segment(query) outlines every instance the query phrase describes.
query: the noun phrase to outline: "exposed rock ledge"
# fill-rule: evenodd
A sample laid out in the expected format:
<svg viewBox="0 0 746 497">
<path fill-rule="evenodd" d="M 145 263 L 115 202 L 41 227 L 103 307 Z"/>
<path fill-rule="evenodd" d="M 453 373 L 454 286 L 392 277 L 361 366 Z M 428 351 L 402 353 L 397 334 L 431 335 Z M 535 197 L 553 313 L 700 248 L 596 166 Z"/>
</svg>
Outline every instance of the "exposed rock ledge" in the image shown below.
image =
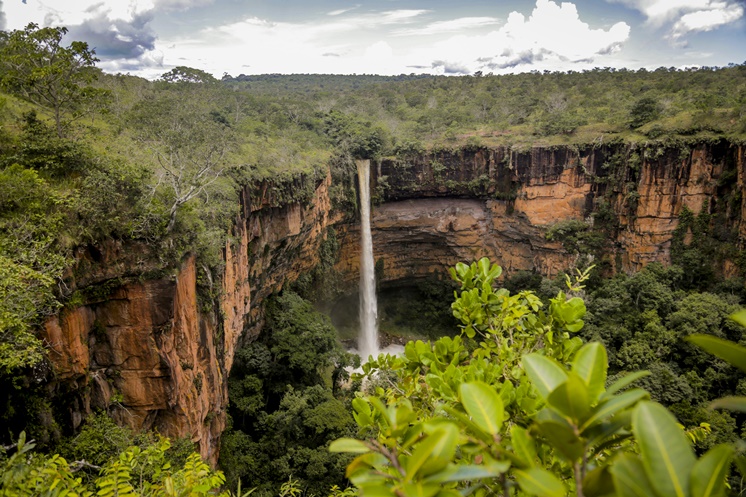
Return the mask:
<svg viewBox="0 0 746 497">
<path fill-rule="evenodd" d="M 574 258 L 558 243 L 545 240 L 546 226 L 565 219 L 587 219 L 603 195 L 609 200 L 620 224 L 614 244 L 618 270 L 636 270 L 653 260 L 668 262 L 670 239 L 684 204 L 696 213 L 703 207 L 724 209 L 726 222 L 739 234 L 740 247 L 746 237 L 744 190 L 746 179 L 744 147 L 721 142 L 687 151 L 664 149 L 632 168 L 617 171 L 603 166 L 615 155 L 629 158 L 631 150 L 623 145 L 583 149 L 537 149 L 521 153 L 503 149 L 444 152 L 398 161 L 385 161 L 372 170 L 373 187 L 386 185 L 383 204 L 373 209 L 375 258 L 383 260 L 383 276 L 388 282 L 418 278 L 460 262 L 487 255 L 507 269 L 528 269 L 551 275 L 568 266 Z M 251 340 L 261 328 L 263 299 L 317 264 L 319 247 L 328 226 L 336 225 L 341 246 L 337 268 L 348 282 L 357 281 L 359 234 L 353 215 L 333 212 L 329 198 L 330 175 L 317 184 L 310 203 L 277 203 L 266 186 L 242 195 L 243 212 L 235 225 L 239 243 L 225 250 L 226 265 L 220 313 L 201 314 L 197 301 L 194 258 L 185 258 L 176 276 L 124 283 L 102 298 L 49 319 L 42 333 L 51 345 L 50 356 L 57 376 L 55 389 L 66 394 L 70 424 L 76 427 L 93 408 L 107 408 L 121 422 L 138 429 L 156 428 L 168 436 L 190 436 L 206 459 L 216 461 L 227 402 L 227 378 L 240 337 Z M 100 285 L 126 275 L 143 274 L 136 252 L 147 248 L 109 244 L 80 257 L 88 268 L 76 283 L 78 288 Z M 724 197 L 735 192 L 740 200 L 724 206 Z M 630 192 L 636 192 L 636 204 L 629 203 Z"/>
</svg>

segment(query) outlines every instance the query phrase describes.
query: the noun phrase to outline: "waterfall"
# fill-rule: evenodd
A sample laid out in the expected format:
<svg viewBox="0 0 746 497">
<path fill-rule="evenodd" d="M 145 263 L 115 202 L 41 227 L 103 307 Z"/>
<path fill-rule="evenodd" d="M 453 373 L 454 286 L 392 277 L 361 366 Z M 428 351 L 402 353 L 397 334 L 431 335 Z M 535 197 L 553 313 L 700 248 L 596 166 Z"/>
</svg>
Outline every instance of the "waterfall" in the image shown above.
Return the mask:
<svg viewBox="0 0 746 497">
<path fill-rule="evenodd" d="M 356 160 L 358 174 L 360 197 L 361 229 L 360 289 L 360 329 L 358 343 L 359 352 L 363 362 L 367 361 L 369 355 L 378 356 L 378 346 L 377 305 L 373 250 L 370 222 L 370 160 Z"/>
</svg>

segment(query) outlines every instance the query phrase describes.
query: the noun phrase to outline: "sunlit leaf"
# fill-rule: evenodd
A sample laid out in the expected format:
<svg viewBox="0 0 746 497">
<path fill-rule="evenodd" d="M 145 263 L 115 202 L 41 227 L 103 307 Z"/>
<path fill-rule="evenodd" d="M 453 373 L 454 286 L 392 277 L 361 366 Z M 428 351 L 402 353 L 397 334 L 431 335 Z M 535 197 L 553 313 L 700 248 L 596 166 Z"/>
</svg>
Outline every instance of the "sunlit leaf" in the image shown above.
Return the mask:
<svg viewBox="0 0 746 497">
<path fill-rule="evenodd" d="M 641 400 L 649 397 L 649 393 L 641 389 L 633 389 L 613 397 L 595 407 L 588 418 L 581 427 L 582 432 L 592 427 L 597 423 L 612 416 L 636 403 Z"/>
<path fill-rule="evenodd" d="M 641 460 L 637 456 L 630 454 L 623 454 L 615 459 L 611 466 L 610 471 L 618 497 L 652 497 L 656 495 L 651 485 Z"/>
<path fill-rule="evenodd" d="M 370 449 L 365 442 L 356 439 L 348 438 L 342 438 L 333 441 L 328 448 L 330 452 L 364 453 L 370 451 Z"/>
<path fill-rule="evenodd" d="M 576 373 L 570 373 L 565 381 L 555 388 L 549 395 L 547 401 L 549 405 L 574 421 L 576 425 L 585 418 L 590 411 L 590 402 L 588 388 L 585 382 Z"/>
<path fill-rule="evenodd" d="M 531 495 L 542 497 L 564 497 L 566 492 L 565 488 L 561 481 L 554 475 L 545 469 L 539 468 L 532 468 L 525 470 L 515 470 L 514 472 L 518 484 L 523 491 Z"/>
<path fill-rule="evenodd" d="M 693 468 L 690 479 L 692 497 L 717 497 L 725 494 L 725 480 L 734 452 L 733 446 L 722 444 L 712 448 L 696 462 Z"/>
<path fill-rule="evenodd" d="M 560 365 L 551 359 L 541 355 L 534 353 L 524 356 L 522 360 L 527 374 L 529 378 L 541 396 L 546 399 L 550 393 L 559 385 L 567 380 L 567 373 Z"/>
<path fill-rule="evenodd" d="M 482 382 L 462 383 L 459 389 L 462 404 L 466 412 L 470 415 L 473 422 L 482 430 L 492 435 L 498 435 L 504 416 L 504 409 L 502 400 L 495 390 L 488 385 Z"/>
<path fill-rule="evenodd" d="M 730 315 L 729 318 L 730 319 L 734 321 L 743 327 L 746 327 L 746 309 L 741 309 L 741 310 L 735 313 Z"/>
<path fill-rule="evenodd" d="M 709 335 L 703 335 L 692 335 L 685 337 L 686 340 L 698 346 L 708 352 L 736 367 L 746 372 L 746 348 L 738 344 Z"/>
<path fill-rule="evenodd" d="M 694 453 L 683 430 L 678 426 L 675 417 L 665 408 L 659 404 L 648 401 L 643 401 L 636 407 L 632 420 L 633 431 L 639 444 L 644 466 L 653 486 L 659 494 L 664 496 L 687 497 L 689 493 L 689 475 L 696 460 Z"/>
<path fill-rule="evenodd" d="M 746 412 L 746 397 L 742 396 L 730 396 L 717 399 L 710 404 L 710 407 L 714 409 L 721 408 L 730 410 L 735 411 Z"/>
<path fill-rule="evenodd" d="M 453 424 L 445 424 L 428 436 L 414 448 L 411 456 L 407 460 L 406 468 L 407 472 L 407 481 L 411 481 L 419 472 L 421 477 L 444 469 L 452 458 L 455 452 L 458 439 L 458 430 Z"/>
<path fill-rule="evenodd" d="M 628 386 L 632 383 L 651 374 L 649 371 L 639 371 L 637 372 L 631 373 L 624 376 L 613 383 L 606 391 L 602 396 L 601 399 L 602 400 L 606 399 Z"/>
<path fill-rule="evenodd" d="M 596 401 L 604 391 L 607 377 L 608 361 L 606 350 L 602 344 L 595 342 L 586 344 L 577 353 L 573 361 L 572 367 L 572 371 L 579 375 L 588 387 L 588 394 L 592 402 Z"/>
<path fill-rule="evenodd" d="M 487 478 L 495 478 L 506 472 L 511 465 L 507 462 L 502 462 L 489 465 L 462 465 L 450 464 L 444 469 L 437 473 L 427 477 L 426 482 L 436 482 L 441 483 L 459 481 L 469 481 Z"/>
<path fill-rule="evenodd" d="M 513 425 L 511 432 L 511 439 L 514 453 L 525 467 L 534 466 L 537 455 L 534 441 L 530 436 L 527 430 L 517 425 Z"/>
</svg>

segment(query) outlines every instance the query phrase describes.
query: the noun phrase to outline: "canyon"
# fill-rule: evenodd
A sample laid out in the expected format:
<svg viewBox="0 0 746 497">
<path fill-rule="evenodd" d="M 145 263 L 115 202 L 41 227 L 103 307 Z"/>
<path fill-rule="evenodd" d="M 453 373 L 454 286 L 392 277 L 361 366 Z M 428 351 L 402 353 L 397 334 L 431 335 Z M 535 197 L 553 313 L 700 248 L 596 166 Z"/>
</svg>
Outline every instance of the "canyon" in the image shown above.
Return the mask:
<svg viewBox="0 0 746 497">
<path fill-rule="evenodd" d="M 283 201 L 276 195 L 277 185 L 267 182 L 244 188 L 231 242 L 224 247 L 225 273 L 213 284 L 221 286 L 219 302 L 205 301 L 198 294 L 196 257 L 187 254 L 172 271 L 164 271 L 145 243 L 111 241 L 100 246 L 81 248 L 68 285 L 87 292 L 85 301 L 49 318 L 42 331 L 55 375 L 49 388 L 65 401 L 67 422 L 75 429 L 92 410 L 105 409 L 120 423 L 136 429 L 156 429 L 166 436 L 190 438 L 209 462 L 217 461 L 220 435 L 226 424 L 227 384 L 236 347 L 257 337 L 263 324 L 263 300 L 317 266 L 323 241 L 333 235 L 339 244 L 334 267 L 341 288 L 353 292 L 359 278 L 360 231 L 356 211 L 336 206 L 332 189 L 343 187 L 349 204 L 356 203 L 352 168 L 316 179 L 298 178 L 296 186 L 312 180 L 313 195 L 300 201 Z M 487 256 L 509 272 L 528 269 L 549 277 L 574 265 L 581 256 L 557 239 L 548 239 L 547 231 L 558 223 L 577 220 L 592 228 L 602 207 L 611 213 L 612 222 L 607 226 L 604 255 L 609 271 L 636 271 L 653 261 L 669 263 L 672 238 L 684 207 L 695 213 L 706 207 L 740 250 L 746 237 L 746 202 L 742 201 L 746 180 L 746 146 L 722 141 L 685 146 L 635 145 L 622 143 L 518 149 L 474 147 L 430 151 L 375 161 L 371 169 L 371 189 L 376 199 L 371 221 L 374 251 L 383 285 L 402 285 L 436 274 L 445 275 L 449 266 Z M 726 260 L 719 269 L 724 276 L 737 275 L 736 261 Z"/>
</svg>

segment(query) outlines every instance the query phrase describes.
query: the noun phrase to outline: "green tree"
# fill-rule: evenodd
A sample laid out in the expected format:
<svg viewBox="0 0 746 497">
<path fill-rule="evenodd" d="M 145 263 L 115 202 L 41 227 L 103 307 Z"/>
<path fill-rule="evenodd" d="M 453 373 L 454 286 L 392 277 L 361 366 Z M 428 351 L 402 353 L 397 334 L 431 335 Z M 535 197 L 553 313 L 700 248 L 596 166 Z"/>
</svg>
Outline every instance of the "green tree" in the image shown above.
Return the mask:
<svg viewBox="0 0 746 497">
<path fill-rule="evenodd" d="M 192 200 L 206 193 L 224 177 L 230 165 L 228 157 L 236 142 L 232 129 L 222 120 L 214 118 L 207 109 L 201 107 L 198 93 L 171 91 L 166 90 L 136 104 L 130 114 L 130 122 L 136 129 L 136 138 L 152 152 L 158 165 L 156 176 L 158 182 L 155 193 L 163 193 L 161 199 L 166 205 L 168 219 L 167 232 L 174 230 L 180 208 Z"/>
<path fill-rule="evenodd" d="M 33 440 L 27 442 L 25 433 L 21 433 L 17 442 L 0 450 L 0 497 L 34 496 L 65 497 L 166 497 L 206 497 L 216 495 L 227 497 L 231 494 L 226 491 L 219 492 L 226 480 L 221 472 L 213 472 L 197 453 L 191 453 L 180 467 L 174 467 L 166 454 L 172 445 L 166 437 L 144 447 L 132 446 L 124 450 L 102 467 L 83 460 L 70 463 L 57 454 L 45 457 L 33 451 L 35 444 Z M 79 477 L 77 471 L 83 468 L 92 468 L 100 471 L 99 475 L 89 484 Z M 4 453 L 9 449 L 15 449 L 14 453 L 6 458 Z"/>
<path fill-rule="evenodd" d="M 65 27 L 48 27 L 40 28 L 36 23 L 29 23 L 24 30 L 16 30 L 4 35 L 0 48 L 0 85 L 5 89 L 41 106 L 51 109 L 53 113 L 58 137 L 63 137 L 65 125 L 90 111 L 93 103 L 100 100 L 106 92 L 95 88 L 90 85 L 97 77 L 95 51 L 89 48 L 86 42 L 74 41 L 67 47 L 62 45 L 62 40 L 67 31 Z"/>
<path fill-rule="evenodd" d="M 310 493 L 324 492 L 332 485 L 342 485 L 346 458 L 326 451 L 330 440 L 352 434 L 353 421 L 344 398 L 335 386 L 346 374 L 344 368 L 352 363 L 352 357 L 341 349 L 329 318 L 316 311 L 311 303 L 286 290 L 282 295 L 272 297 L 267 303 L 267 322 L 258 340 L 237 351 L 229 382 L 230 413 L 232 427 L 223 434 L 220 463 L 232 488 L 241 480 L 263 491 L 275 490 L 290 477 L 298 478 Z"/>
<path fill-rule="evenodd" d="M 213 84 L 218 83 L 218 80 L 208 73 L 199 69 L 192 68 L 184 66 L 178 66 L 161 76 L 161 80 L 170 83 L 198 83 Z"/>
<path fill-rule="evenodd" d="M 481 339 L 472 351 L 465 347 L 461 337 L 443 338 L 434 343 L 409 342 L 401 359 L 384 356 L 364 365 L 365 374 L 390 370 L 398 381 L 386 385 L 380 384 L 351 402 L 361 439 L 343 438 L 332 443 L 331 450 L 359 454 L 346 470 L 349 478 L 365 495 L 454 497 L 461 495 L 611 496 L 688 497 L 725 494 L 725 478 L 735 451 L 731 445 L 716 445 L 698 459 L 689 441 L 700 434 L 702 427 L 686 433 L 662 405 L 649 401 L 647 391 L 629 386 L 649 373 L 640 372 L 609 379 L 606 349 L 599 343 L 580 344 L 569 335 L 582 329 L 585 307 L 578 298 L 559 293 L 546 312 L 527 292 L 514 296 L 491 287 L 501 270 L 484 260 L 472 265 L 459 264 L 451 274 L 463 286 L 453 305 L 454 313 L 463 322 L 465 335 Z M 569 282 L 569 292 L 578 292 L 580 284 Z"/>
<path fill-rule="evenodd" d="M 633 105 L 630 111 L 630 127 L 634 128 L 638 128 L 649 122 L 659 118 L 661 111 L 661 106 L 655 98 L 649 97 L 643 97 L 636 101 Z"/>
</svg>

